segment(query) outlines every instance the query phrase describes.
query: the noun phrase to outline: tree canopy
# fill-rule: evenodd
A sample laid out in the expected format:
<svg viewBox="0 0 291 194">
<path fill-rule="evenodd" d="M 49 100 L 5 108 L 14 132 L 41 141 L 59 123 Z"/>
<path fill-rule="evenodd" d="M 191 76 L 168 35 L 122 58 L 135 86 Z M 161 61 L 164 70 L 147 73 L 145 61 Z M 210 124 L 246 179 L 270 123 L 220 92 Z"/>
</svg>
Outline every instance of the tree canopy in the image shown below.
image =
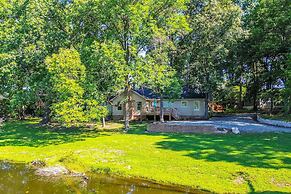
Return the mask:
<svg viewBox="0 0 291 194">
<path fill-rule="evenodd" d="M 270 101 L 274 104 L 284 104 L 286 115 L 291 111 L 290 54 L 290 4 L 288 0 L 242 0 L 238 1 L 198 0 L 142 0 L 138 1 L 126 0 L 117 1 L 109 0 L 85 0 L 67 1 L 49 0 L 45 1 L 27 0 L 18 1 L 0 1 L 0 93 L 7 99 L 1 103 L 1 114 L 10 117 L 24 118 L 28 114 L 43 117 L 43 124 L 52 119 L 65 125 L 74 125 L 78 123 L 97 121 L 107 114 L 105 105 L 110 97 L 123 90 L 127 95 L 126 106 L 130 100 L 129 90 L 146 86 L 162 96 L 178 97 L 183 87 L 197 92 L 208 94 L 208 99 L 222 103 L 230 107 L 240 107 L 252 103 L 255 111 L 258 107 L 259 101 Z M 126 128 L 129 127 L 127 110 L 125 122 Z"/>
</svg>

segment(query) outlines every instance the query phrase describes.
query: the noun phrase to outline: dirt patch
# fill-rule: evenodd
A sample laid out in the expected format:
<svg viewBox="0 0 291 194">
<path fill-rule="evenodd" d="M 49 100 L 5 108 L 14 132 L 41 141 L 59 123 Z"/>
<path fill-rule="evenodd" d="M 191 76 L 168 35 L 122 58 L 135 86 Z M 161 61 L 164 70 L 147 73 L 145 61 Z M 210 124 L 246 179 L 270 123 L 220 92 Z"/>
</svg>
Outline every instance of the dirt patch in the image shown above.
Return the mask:
<svg viewBox="0 0 291 194">
<path fill-rule="evenodd" d="M 69 170 L 62 166 L 52 166 L 50 167 L 46 167 L 37 169 L 35 173 L 38 175 L 43 176 L 51 176 L 68 175 L 70 173 Z"/>
<path fill-rule="evenodd" d="M 235 183 L 239 185 L 244 184 L 246 182 L 243 176 L 239 176 L 234 180 L 234 184 Z"/>
<path fill-rule="evenodd" d="M 279 187 L 291 187 L 291 182 L 281 182 L 277 181 L 273 178 L 272 177 L 271 183 L 274 184 Z"/>
</svg>

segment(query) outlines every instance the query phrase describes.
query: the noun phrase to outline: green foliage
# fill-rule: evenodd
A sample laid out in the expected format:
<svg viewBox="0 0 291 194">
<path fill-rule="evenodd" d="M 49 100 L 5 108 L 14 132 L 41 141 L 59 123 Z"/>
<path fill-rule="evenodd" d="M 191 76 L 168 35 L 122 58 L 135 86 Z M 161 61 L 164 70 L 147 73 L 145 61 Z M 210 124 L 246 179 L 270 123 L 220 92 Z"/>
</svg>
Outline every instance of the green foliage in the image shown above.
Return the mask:
<svg viewBox="0 0 291 194">
<path fill-rule="evenodd" d="M 7 94 L 8 99 L 4 105 L 9 108 L 9 116 L 25 117 L 24 111 L 29 107 L 32 108 L 33 112 L 36 112 L 36 109 L 44 109 L 44 107 L 38 105 L 50 103 L 47 98 L 48 87 L 47 72 L 44 64 L 44 60 L 47 55 L 51 54 L 57 50 L 62 46 L 66 45 L 68 41 L 67 33 L 62 29 L 66 17 L 59 17 L 64 12 L 60 12 L 64 7 L 59 4 L 55 1 L 33 1 L 1 1 L 1 6 L 0 13 L 1 17 L 0 32 L 0 92 Z"/>
<path fill-rule="evenodd" d="M 288 56 L 290 41 L 290 3 L 286 0 L 265 1 L 241 0 L 236 1 L 228 0 L 221 1 L 215 0 L 151 0 L 131 1 L 125 0 L 117 1 L 107 0 L 101 1 L 93 0 L 59 1 L 52 0 L 42 1 L 33 0 L 27 1 L 0 1 L 0 94 L 5 94 L 8 99 L 0 106 L 7 116 L 23 118 L 28 110 L 29 114 L 47 115 L 53 103 L 65 102 L 69 103 L 77 101 L 74 106 L 81 103 L 85 106 L 85 100 L 96 100 L 98 104 L 103 104 L 119 90 L 131 89 L 135 87 L 148 87 L 159 93 L 177 96 L 182 86 L 200 92 L 217 94 L 220 86 L 227 80 L 230 88 L 242 84 L 246 85 L 248 94 L 245 100 L 253 100 L 255 105 L 259 98 L 265 99 L 269 98 L 277 102 L 284 98 L 285 107 L 290 110 L 290 85 Z M 50 70 L 45 63 L 46 58 L 58 52 L 62 48 L 75 48 L 80 54 L 79 58 L 63 59 L 62 64 L 68 65 L 58 69 L 52 62 Z M 69 66 L 75 59 L 80 66 Z M 277 86 L 284 86 L 284 92 L 277 91 Z M 51 97 L 53 93 L 58 93 L 56 100 Z"/>
<path fill-rule="evenodd" d="M 260 116 L 264 117 L 262 118 L 270 119 L 279 120 L 289 122 L 291 122 L 291 114 L 286 114 L 288 115 L 282 114 L 272 115 L 268 114 L 264 114 Z"/>
<path fill-rule="evenodd" d="M 77 51 L 72 49 L 60 49 L 59 54 L 54 54 L 50 57 L 47 57 L 45 62 L 47 66 L 47 69 L 50 75 L 50 80 L 52 84 L 52 92 L 58 95 L 56 99 L 59 100 L 66 100 L 71 97 L 75 97 L 80 98 L 84 95 L 84 89 L 81 87 L 84 82 L 85 78 L 85 74 L 86 68 L 81 62 L 80 57 Z"/>
<path fill-rule="evenodd" d="M 266 97 L 275 102 L 280 100 L 280 98 L 285 98 L 284 102 L 288 101 L 287 96 L 277 95 L 281 92 L 276 88 L 283 83 L 285 86 L 287 81 L 285 74 L 288 64 L 287 60 L 289 51 L 290 40 L 290 36 L 288 36 L 290 29 L 290 3 L 285 0 L 280 0 L 270 1 L 260 0 L 252 11 L 246 18 L 246 26 L 249 30 L 250 34 L 249 38 L 244 41 L 240 53 L 243 59 L 241 63 L 246 63 L 246 66 L 249 66 L 251 93 L 253 96 L 253 100 L 256 101 L 257 96 Z M 288 105 L 285 103 L 285 108 Z"/>
<path fill-rule="evenodd" d="M 190 33 L 181 40 L 180 47 L 180 51 L 178 54 L 176 64 L 176 69 L 185 80 L 186 83 L 190 88 L 198 90 L 202 92 L 210 93 L 218 87 L 219 83 L 223 81 L 222 72 L 226 58 L 233 45 L 235 45 L 246 33 L 242 27 L 242 20 L 241 22 L 242 11 L 239 6 L 235 5 L 232 1 L 222 1 L 211 0 L 207 1 L 192 1 L 188 5 L 187 15 L 189 18 L 189 22 L 191 29 Z"/>
<path fill-rule="evenodd" d="M 94 8 L 95 15 L 91 15 L 96 19 L 96 25 L 101 25 L 102 27 L 99 39 L 92 41 L 92 45 L 86 48 L 84 53 L 91 58 L 84 63 L 91 63 L 90 67 L 90 71 L 100 70 L 95 75 L 91 74 L 91 80 L 101 78 L 106 78 L 101 81 L 105 82 L 106 92 L 116 91 L 121 90 L 128 91 L 135 87 L 140 87 L 146 85 L 155 89 L 162 91 L 169 85 L 173 76 L 170 76 L 174 70 L 169 67 L 169 52 L 175 49 L 173 38 L 178 35 L 182 35 L 189 30 L 189 27 L 185 15 L 181 14 L 185 9 L 185 2 L 176 0 L 166 1 L 145 0 L 136 2 L 126 1 L 117 2 L 117 1 L 106 0 L 99 3 L 84 2 Z M 128 127 L 128 119 L 126 115 L 126 125 Z M 96 80 L 93 85 L 100 85 Z M 162 10 L 158 14 L 157 10 Z M 90 50 L 94 52 L 89 54 Z M 127 113 L 129 109 L 125 109 Z M 111 80 L 114 76 L 114 81 Z"/>
<path fill-rule="evenodd" d="M 244 99 L 246 95 L 247 89 L 247 87 L 243 85 L 241 87 L 239 86 L 232 86 L 232 85 L 228 83 L 221 86 L 220 85 L 218 89 L 215 93 L 214 91 L 214 97 L 215 95 L 214 101 L 221 103 L 228 106 L 228 108 L 232 108 L 236 107 L 237 108 L 240 103 L 240 101 Z"/>
<path fill-rule="evenodd" d="M 289 54 L 288 57 L 287 64 L 287 68 L 285 72 L 286 76 L 286 85 L 284 90 L 285 102 L 286 100 L 285 108 L 285 112 L 287 116 L 290 111 L 291 113 L 291 54 Z"/>
<path fill-rule="evenodd" d="M 125 53 L 119 44 L 113 42 L 101 43 L 95 41 L 92 45 L 90 50 L 91 54 L 89 61 L 90 65 L 90 69 L 94 72 L 92 75 L 92 79 L 96 80 L 96 85 L 100 88 L 104 87 L 103 91 L 106 92 L 106 88 L 109 88 L 109 93 L 111 92 L 112 94 L 120 89 L 125 80 L 125 75 L 129 72 L 126 68 L 124 57 Z"/>
<path fill-rule="evenodd" d="M 161 66 L 167 64 L 168 60 L 167 51 L 173 47 L 173 42 L 167 37 L 175 33 L 180 33 L 189 26 L 187 26 L 186 18 L 177 12 L 184 10 L 183 1 L 179 1 L 159 2 L 146 0 L 148 1 L 132 2 L 125 1 L 121 2 L 104 1 L 99 9 L 101 12 L 100 18 L 102 25 L 107 26 L 103 31 L 103 36 L 100 38 L 106 38 L 110 40 L 99 42 L 95 42 L 94 48 L 99 65 L 103 67 L 108 63 L 108 68 L 114 72 L 115 80 L 114 89 L 123 89 L 126 87 L 136 85 L 140 86 L 154 76 L 150 75 L 163 71 L 166 67 Z M 163 12 L 158 15 L 154 12 L 159 8 L 163 8 Z M 111 10 L 105 12 L 102 10 Z M 121 3 L 123 6 L 119 7 Z M 108 72 L 106 68 L 104 71 Z"/>
<path fill-rule="evenodd" d="M 50 76 L 51 88 L 51 93 L 50 95 L 53 103 L 51 107 L 52 113 L 54 120 L 64 124 L 68 126 L 77 124 L 85 122 L 96 121 L 100 120 L 100 118 L 105 117 L 107 113 L 106 109 L 98 104 L 96 100 L 90 99 L 84 99 L 84 90 L 83 86 L 86 78 L 86 70 L 85 66 L 81 62 L 80 57 L 77 51 L 73 49 L 60 49 L 59 54 L 54 54 L 50 57 L 47 57 L 45 62 Z"/>
<path fill-rule="evenodd" d="M 282 105 L 282 98 L 285 102 L 284 105 L 285 109 L 288 109 L 288 95 L 282 92 L 282 86 L 285 87 L 287 81 L 285 73 L 288 65 L 288 57 L 290 41 L 290 36 L 288 36 L 290 29 L 290 3 L 285 0 L 281 0 L 269 1 L 261 0 L 259 1 L 238 1 L 238 5 L 243 8 L 244 12 L 242 16 L 243 25 L 242 26 L 247 33 L 245 37 L 240 38 L 238 42 L 232 46 L 228 56 L 223 67 L 222 73 L 229 83 L 230 87 L 233 86 L 243 84 L 247 86 L 247 92 L 248 94 L 244 100 L 247 104 L 252 103 L 255 111 L 258 107 L 259 101 L 271 102 Z M 216 93 L 220 93 L 218 89 Z M 246 7 L 243 5 L 249 5 Z"/>
</svg>

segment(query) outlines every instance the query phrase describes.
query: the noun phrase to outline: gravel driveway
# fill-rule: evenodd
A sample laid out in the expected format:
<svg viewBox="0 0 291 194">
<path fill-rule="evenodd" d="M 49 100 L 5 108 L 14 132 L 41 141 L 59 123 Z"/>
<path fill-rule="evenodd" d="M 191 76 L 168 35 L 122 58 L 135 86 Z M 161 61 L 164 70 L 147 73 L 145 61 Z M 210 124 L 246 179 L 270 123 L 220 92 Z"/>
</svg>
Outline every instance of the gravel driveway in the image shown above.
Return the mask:
<svg viewBox="0 0 291 194">
<path fill-rule="evenodd" d="M 262 124 L 255 121 L 251 118 L 251 115 L 237 115 L 235 116 L 215 117 L 208 119 L 210 120 L 200 121 L 169 121 L 176 124 L 187 125 L 213 125 L 217 127 L 218 128 L 223 128 L 230 129 L 234 127 L 238 128 L 241 132 L 287 132 L 291 133 L 291 128 L 278 127 L 269 125 Z"/>
</svg>

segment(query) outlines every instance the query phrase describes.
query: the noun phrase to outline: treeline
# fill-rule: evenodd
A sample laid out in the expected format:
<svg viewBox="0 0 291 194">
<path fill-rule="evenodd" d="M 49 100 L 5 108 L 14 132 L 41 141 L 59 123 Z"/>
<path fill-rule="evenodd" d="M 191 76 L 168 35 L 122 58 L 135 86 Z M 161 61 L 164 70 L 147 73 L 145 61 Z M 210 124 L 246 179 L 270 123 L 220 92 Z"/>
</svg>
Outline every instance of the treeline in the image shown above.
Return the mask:
<svg viewBox="0 0 291 194">
<path fill-rule="evenodd" d="M 30 0 L 0 1 L 0 94 L 6 98 L 1 101 L 1 115 L 22 118 L 29 114 L 43 117 L 43 124 L 52 120 L 68 125 L 85 122 L 99 121 L 108 114 L 105 105 L 109 97 L 122 90 L 128 93 L 132 88 L 147 87 L 162 95 L 174 95 L 179 93 L 182 87 L 199 92 L 207 93 L 210 100 L 214 100 L 232 107 L 242 108 L 246 101 L 252 101 L 255 110 L 257 109 L 259 99 L 270 100 L 277 103 L 284 103 L 285 113 L 290 112 L 291 97 L 290 35 L 290 2 L 286 0 L 259 1 L 251 0 L 202 0 L 122 0 L 118 1 L 108 0 L 49 0 L 45 1 Z M 125 104 L 128 107 L 129 96 Z M 126 127 L 130 126 L 126 118 Z"/>
</svg>

